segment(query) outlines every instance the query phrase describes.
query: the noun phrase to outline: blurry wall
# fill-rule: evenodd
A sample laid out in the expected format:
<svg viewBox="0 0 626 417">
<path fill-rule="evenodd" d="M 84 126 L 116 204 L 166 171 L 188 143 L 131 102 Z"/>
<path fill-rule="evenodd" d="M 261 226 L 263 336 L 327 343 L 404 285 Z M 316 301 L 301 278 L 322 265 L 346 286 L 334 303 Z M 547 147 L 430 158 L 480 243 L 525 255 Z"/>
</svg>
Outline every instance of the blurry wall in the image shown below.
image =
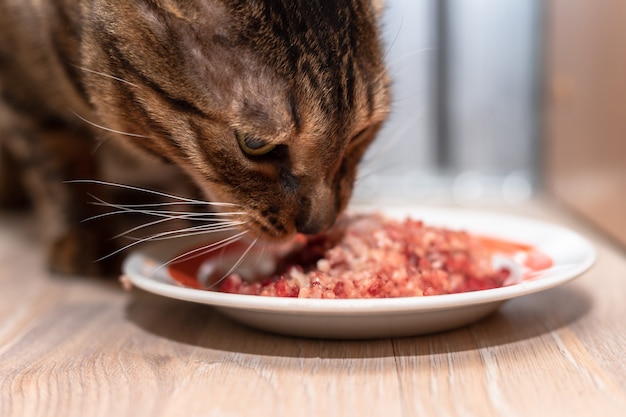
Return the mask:
<svg viewBox="0 0 626 417">
<path fill-rule="evenodd" d="M 546 16 L 546 151 L 543 162 L 546 181 L 550 192 L 560 200 L 603 229 L 626 246 L 626 2 L 617 0 L 602 0 L 591 2 L 580 0 L 550 0 Z"/>
<path fill-rule="evenodd" d="M 449 40 L 446 51 L 448 89 L 447 104 L 449 131 L 449 162 L 452 167 L 459 170 L 476 170 L 497 174 L 505 174 L 515 171 L 530 171 L 534 167 L 537 130 L 537 99 L 539 26 L 537 4 L 531 0 L 449 0 L 445 11 L 449 17 L 446 22 Z"/>
<path fill-rule="evenodd" d="M 391 117 L 366 158 L 356 196 L 366 199 L 378 198 L 427 200 L 438 197 L 523 199 L 529 197 L 537 169 L 537 148 L 540 107 L 538 97 L 541 34 L 540 27 L 541 10 L 539 0 L 388 0 L 383 22 L 388 64 L 393 81 L 394 97 Z"/>
</svg>

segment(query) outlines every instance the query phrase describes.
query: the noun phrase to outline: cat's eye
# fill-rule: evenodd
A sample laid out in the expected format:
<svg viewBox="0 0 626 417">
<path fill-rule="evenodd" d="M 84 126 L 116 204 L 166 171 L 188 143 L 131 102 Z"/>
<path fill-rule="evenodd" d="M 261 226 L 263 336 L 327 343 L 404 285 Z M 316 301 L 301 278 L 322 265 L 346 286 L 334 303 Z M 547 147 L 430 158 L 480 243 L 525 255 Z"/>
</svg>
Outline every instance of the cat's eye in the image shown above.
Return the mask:
<svg viewBox="0 0 626 417">
<path fill-rule="evenodd" d="M 256 137 L 236 132 L 236 137 L 238 141 L 239 145 L 243 152 L 247 154 L 247 155 L 258 156 L 267 154 L 275 148 L 275 145 L 266 141 L 266 140 Z"/>
</svg>

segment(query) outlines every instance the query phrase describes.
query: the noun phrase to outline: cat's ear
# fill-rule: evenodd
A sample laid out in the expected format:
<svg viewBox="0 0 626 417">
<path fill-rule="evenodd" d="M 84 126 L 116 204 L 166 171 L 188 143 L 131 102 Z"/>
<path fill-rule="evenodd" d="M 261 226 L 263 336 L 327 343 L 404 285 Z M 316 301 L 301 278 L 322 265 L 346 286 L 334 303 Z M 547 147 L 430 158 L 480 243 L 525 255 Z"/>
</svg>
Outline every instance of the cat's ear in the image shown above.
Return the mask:
<svg viewBox="0 0 626 417">
<path fill-rule="evenodd" d="M 380 18 L 386 5 L 386 0 L 372 0 L 372 6 L 377 17 Z"/>
</svg>

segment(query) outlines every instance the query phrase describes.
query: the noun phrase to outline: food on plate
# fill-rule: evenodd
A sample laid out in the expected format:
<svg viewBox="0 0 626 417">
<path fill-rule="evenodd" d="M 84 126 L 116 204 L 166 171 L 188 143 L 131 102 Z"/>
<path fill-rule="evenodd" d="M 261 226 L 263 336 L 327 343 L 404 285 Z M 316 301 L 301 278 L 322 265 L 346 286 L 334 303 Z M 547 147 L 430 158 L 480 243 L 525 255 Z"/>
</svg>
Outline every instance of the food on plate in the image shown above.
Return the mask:
<svg viewBox="0 0 626 417">
<path fill-rule="evenodd" d="M 425 296 L 457 293 L 495 288 L 512 283 L 512 276 L 522 270 L 537 270 L 549 267 L 551 263 L 549 258 L 529 246 L 473 235 L 465 231 L 433 226 L 415 219 L 394 220 L 379 214 L 359 214 L 342 217 L 332 229 L 322 234 L 311 236 L 298 235 L 290 245 L 288 251 L 265 252 L 265 256 L 274 258 L 272 271 L 250 278 L 238 272 L 226 273 L 214 267 L 212 271 L 214 284 L 203 286 L 198 278 L 198 273 L 206 262 L 215 264 L 215 260 L 192 258 L 170 265 L 170 273 L 179 282 L 190 287 L 213 289 L 228 293 L 268 296 L 309 298 L 375 298 Z M 507 258 L 509 262 L 493 262 L 496 255 Z"/>
</svg>

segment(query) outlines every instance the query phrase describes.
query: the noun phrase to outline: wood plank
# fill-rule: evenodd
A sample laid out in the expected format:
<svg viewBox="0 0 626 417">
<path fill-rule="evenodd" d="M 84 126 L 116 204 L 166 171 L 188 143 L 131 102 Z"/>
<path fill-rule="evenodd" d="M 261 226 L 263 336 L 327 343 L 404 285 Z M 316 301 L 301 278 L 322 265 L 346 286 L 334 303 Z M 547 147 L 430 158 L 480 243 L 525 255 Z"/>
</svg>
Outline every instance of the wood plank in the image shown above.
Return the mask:
<svg viewBox="0 0 626 417">
<path fill-rule="evenodd" d="M 90 279 L 53 277 L 44 272 L 41 247 L 35 245 L 27 218 L 0 217 L 0 416 L 128 416 L 132 415 L 241 416 L 275 415 L 324 416 L 358 415 L 369 416 L 469 416 L 586 415 L 620 416 L 626 404 L 626 255 L 557 206 L 542 203 L 505 210 L 554 221 L 573 228 L 592 238 L 601 256 L 592 270 L 568 285 L 507 302 L 499 311 L 484 320 L 464 328 L 428 336 L 360 341 L 317 340 L 273 335 L 239 325 L 205 306 L 167 299 L 137 290 L 125 293 L 117 282 Z"/>
</svg>

